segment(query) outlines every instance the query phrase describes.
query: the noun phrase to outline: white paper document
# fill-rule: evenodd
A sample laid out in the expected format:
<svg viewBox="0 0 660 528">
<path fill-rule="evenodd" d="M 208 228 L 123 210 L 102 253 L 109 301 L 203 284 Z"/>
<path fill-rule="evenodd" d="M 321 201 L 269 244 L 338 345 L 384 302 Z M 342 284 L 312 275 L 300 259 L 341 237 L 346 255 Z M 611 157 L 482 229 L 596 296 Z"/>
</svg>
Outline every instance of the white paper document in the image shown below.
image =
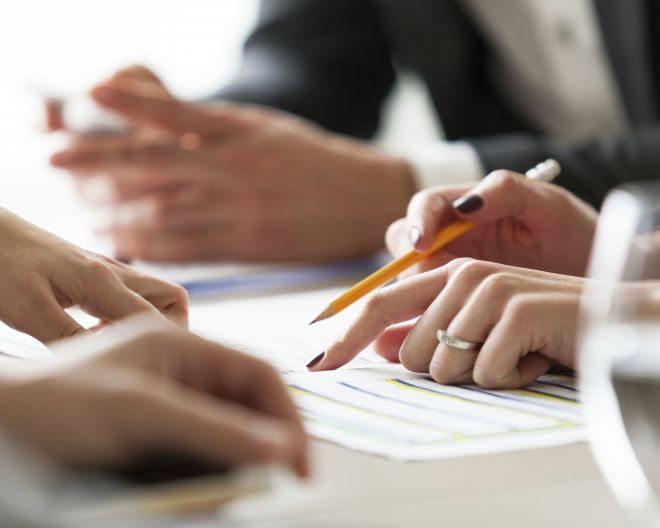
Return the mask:
<svg viewBox="0 0 660 528">
<path fill-rule="evenodd" d="M 311 436 L 330 441 L 349 448 L 398 460 L 427 460 L 563 444 L 583 440 L 584 432 L 573 377 L 560 375 L 546 375 L 530 386 L 520 390 L 492 391 L 475 386 L 446 386 L 438 384 L 427 377 L 405 372 L 400 366 L 384 365 L 350 370 L 342 370 L 326 375 L 322 373 L 292 374 L 284 376 Z"/>
<path fill-rule="evenodd" d="M 557 445 L 583 440 L 585 436 L 572 377 L 546 376 L 535 385 L 519 391 L 488 391 L 475 387 L 440 386 L 427 377 L 409 372 L 400 365 L 390 364 L 369 349 L 341 369 L 333 372 L 309 373 L 304 365 L 334 341 L 354 318 L 360 307 L 360 302 L 332 319 L 309 327 L 306 323 L 326 304 L 344 290 L 336 289 L 243 300 L 196 305 L 190 325 L 206 337 L 223 342 L 270 362 L 283 376 L 302 415 L 310 435 L 353 449 L 401 460 L 422 460 Z"/>
</svg>

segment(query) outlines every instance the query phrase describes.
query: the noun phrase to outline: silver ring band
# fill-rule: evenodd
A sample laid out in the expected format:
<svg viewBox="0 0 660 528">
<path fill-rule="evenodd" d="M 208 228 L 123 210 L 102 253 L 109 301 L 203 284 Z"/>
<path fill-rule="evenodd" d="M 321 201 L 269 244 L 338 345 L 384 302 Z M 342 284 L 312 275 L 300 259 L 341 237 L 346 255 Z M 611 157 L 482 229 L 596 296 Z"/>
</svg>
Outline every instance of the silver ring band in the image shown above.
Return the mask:
<svg viewBox="0 0 660 528">
<path fill-rule="evenodd" d="M 437 338 L 439 342 L 448 346 L 454 348 L 466 351 L 477 351 L 481 349 L 483 343 L 477 343 L 463 340 L 450 335 L 446 331 L 442 330 L 437 330 Z"/>
</svg>

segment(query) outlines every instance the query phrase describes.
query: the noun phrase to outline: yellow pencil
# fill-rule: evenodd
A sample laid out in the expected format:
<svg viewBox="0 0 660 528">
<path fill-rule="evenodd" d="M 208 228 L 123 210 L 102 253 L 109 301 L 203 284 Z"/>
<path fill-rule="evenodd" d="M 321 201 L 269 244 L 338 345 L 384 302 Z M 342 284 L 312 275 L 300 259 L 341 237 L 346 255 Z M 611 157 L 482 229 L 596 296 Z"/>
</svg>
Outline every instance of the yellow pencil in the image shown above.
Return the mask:
<svg viewBox="0 0 660 528">
<path fill-rule="evenodd" d="M 422 252 L 413 250 L 399 258 L 394 260 L 359 282 L 330 303 L 310 324 L 327 319 L 337 314 L 370 292 L 388 282 L 410 267 L 432 255 L 464 234 L 474 227 L 473 223 L 461 221 L 454 221 L 445 228 L 438 232 L 430 248 Z M 560 165 L 554 159 L 549 159 L 526 172 L 527 179 L 546 181 L 550 182 L 558 176 L 561 170 Z"/>
</svg>

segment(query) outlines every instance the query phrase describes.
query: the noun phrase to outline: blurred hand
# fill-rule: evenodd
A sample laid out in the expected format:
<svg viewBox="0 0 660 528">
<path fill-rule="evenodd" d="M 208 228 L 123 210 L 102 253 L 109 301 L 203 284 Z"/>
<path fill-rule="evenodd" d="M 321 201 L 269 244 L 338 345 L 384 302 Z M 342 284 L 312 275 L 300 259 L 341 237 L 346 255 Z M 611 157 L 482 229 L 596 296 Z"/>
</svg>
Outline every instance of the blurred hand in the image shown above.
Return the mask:
<svg viewBox="0 0 660 528">
<path fill-rule="evenodd" d="M 68 170 L 83 184 L 114 205 L 114 218 L 108 230 L 120 255 L 151 260 L 181 261 L 211 259 L 272 260 L 325 260 L 361 256 L 381 247 L 386 226 L 403 213 L 414 188 L 411 170 L 404 160 L 386 155 L 362 143 L 330 134 L 305 121 L 278 111 L 235 104 L 192 104 L 175 99 L 149 70 L 130 68 L 94 89 L 91 95 L 100 106 L 117 113 L 134 125 L 132 132 L 121 136 L 77 138 L 68 150 L 53 155 L 52 165 Z"/>
<path fill-rule="evenodd" d="M 85 331 L 64 310 L 69 307 L 78 306 L 90 314 L 105 321 L 113 321 L 138 312 L 158 312 L 182 326 L 187 326 L 188 305 L 186 291 L 179 286 L 145 275 L 117 261 L 85 251 L 27 222 L 0 207 L 0 232 L 2 264 L 0 271 L 0 297 L 6 301 L 0 303 L 0 320 L 19 331 L 27 333 L 45 343 Z"/>
<path fill-rule="evenodd" d="M 436 187 L 416 194 L 409 205 L 407 217 L 394 223 L 387 232 L 387 243 L 391 252 L 397 256 L 410 251 L 412 246 L 421 251 L 431 246 L 435 234 L 455 219 L 476 223 L 473 229 L 422 264 L 421 271 L 438 267 L 457 257 L 468 257 L 557 273 L 581 276 L 585 273 L 597 221 L 597 213 L 593 208 L 562 188 L 548 183 L 528 180 L 522 175 L 506 171 L 495 171 L 475 186 Z"/>
<path fill-rule="evenodd" d="M 74 466 L 110 466 L 130 462 L 142 455 L 173 453 L 189 455 L 217 465 L 278 462 L 289 464 L 300 476 L 307 473 L 306 439 L 297 413 L 276 373 L 266 364 L 190 334 L 172 325 L 139 317 L 101 335 L 76 338 L 60 345 L 63 352 L 53 362 L 5 372 L 0 380 L 0 421 L 4 433 L 60 464 Z"/>
<path fill-rule="evenodd" d="M 575 340 L 580 296 L 585 279 L 513 267 L 464 258 L 455 260 L 441 268 L 412 277 L 376 292 L 342 338 L 327 349 L 325 355 L 311 370 L 330 370 L 344 365 L 376 339 L 376 351 L 390 360 L 400 360 L 405 367 L 415 372 L 430 373 L 435 380 L 444 384 L 462 384 L 475 383 L 488 388 L 512 388 L 527 385 L 548 370 L 554 361 L 571 368 L 575 367 Z M 439 343 L 436 332 L 440 329 L 445 330 L 452 336 L 484 345 L 479 352 L 461 350 Z M 406 322 L 421 315 L 414 324 Z"/>
</svg>

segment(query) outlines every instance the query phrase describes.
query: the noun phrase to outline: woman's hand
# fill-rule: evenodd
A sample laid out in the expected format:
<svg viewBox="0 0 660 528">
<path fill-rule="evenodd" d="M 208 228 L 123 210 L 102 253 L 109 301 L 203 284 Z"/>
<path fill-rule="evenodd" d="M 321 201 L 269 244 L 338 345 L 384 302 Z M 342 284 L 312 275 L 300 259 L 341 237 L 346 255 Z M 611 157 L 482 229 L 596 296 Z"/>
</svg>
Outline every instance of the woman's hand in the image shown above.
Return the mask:
<svg viewBox="0 0 660 528">
<path fill-rule="evenodd" d="M 60 346 L 63 352 L 53 362 L 5 372 L 0 380 L 0 429 L 9 436 L 47 456 L 51 461 L 70 466 L 109 466 L 130 462 L 138 456 L 168 453 L 186 454 L 217 465 L 278 462 L 290 465 L 300 476 L 307 473 L 306 439 L 297 413 L 276 373 L 265 363 L 197 337 L 161 320 L 147 320 L 141 316 L 101 335 L 87 335 L 64 342 Z"/>
<path fill-rule="evenodd" d="M 466 259 L 458 259 L 438 269 L 407 279 L 378 291 L 367 302 L 364 309 L 342 338 L 329 348 L 322 359 L 312 370 L 330 370 L 344 365 L 375 340 L 377 352 L 391 360 L 400 360 L 405 367 L 415 372 L 428 373 L 437 381 L 444 384 L 476 383 L 488 388 L 511 388 L 527 385 L 549 369 L 553 361 L 571 368 L 575 367 L 575 341 L 579 302 L 584 279 Z M 447 331 L 451 336 L 483 345 L 479 352 L 461 350 L 438 343 L 437 332 L 441 329 Z M 421 315 L 414 324 L 407 322 Z"/>
<path fill-rule="evenodd" d="M 524 176 L 507 171 L 495 171 L 474 187 L 437 187 L 423 191 L 415 195 L 409 205 L 407 217 L 394 223 L 388 231 L 387 242 L 391 252 L 397 256 L 410 251 L 412 246 L 421 251 L 430 248 L 435 234 L 449 223 L 457 219 L 476 223 L 473 229 L 422 264 L 421 271 L 438 267 L 457 257 L 467 257 L 564 274 L 582 276 L 585 272 L 598 215 L 593 208 L 562 188 L 548 183 L 528 180 Z"/>
<path fill-rule="evenodd" d="M 78 306 L 90 314 L 106 321 L 114 321 L 138 312 L 158 312 L 182 326 L 187 326 L 187 294 L 181 287 L 140 273 L 130 267 L 111 259 L 85 251 L 23 220 L 6 210 L 0 209 L 0 320 L 20 331 L 27 333 L 44 342 L 72 336 L 85 330 L 65 312 L 65 308 Z"/>
<path fill-rule="evenodd" d="M 52 156 L 52 165 L 71 172 L 86 198 L 109 205 L 112 214 L 106 231 L 121 256 L 154 261 L 241 260 L 256 261 L 333 260 L 362 256 L 381 248 L 386 227 L 403 213 L 414 191 L 413 173 L 406 160 L 382 153 L 367 144 L 331 134 L 306 121 L 278 110 L 238 104 L 193 104 L 174 98 L 154 75 L 144 68 L 134 67 L 122 71 L 95 88 L 90 95 L 100 107 L 119 116 L 132 126 L 126 134 L 87 137 L 75 135 L 69 148 Z M 51 128 L 57 128 L 56 116 L 50 116 Z"/>
</svg>

